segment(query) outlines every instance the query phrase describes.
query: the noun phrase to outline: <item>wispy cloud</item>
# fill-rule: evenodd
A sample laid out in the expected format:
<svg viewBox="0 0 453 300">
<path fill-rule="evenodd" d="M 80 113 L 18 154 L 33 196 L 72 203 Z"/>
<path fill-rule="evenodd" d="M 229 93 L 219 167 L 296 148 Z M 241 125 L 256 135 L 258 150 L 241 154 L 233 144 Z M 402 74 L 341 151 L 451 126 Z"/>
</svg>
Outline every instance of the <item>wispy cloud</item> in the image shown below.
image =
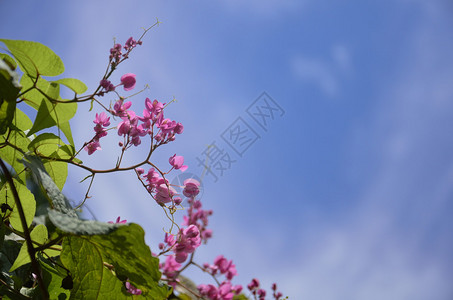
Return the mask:
<svg viewBox="0 0 453 300">
<path fill-rule="evenodd" d="M 353 68 L 349 49 L 343 45 L 334 45 L 331 50 L 331 57 L 327 58 L 318 58 L 301 55 L 294 57 L 291 62 L 292 69 L 295 76 L 302 81 L 317 86 L 326 96 L 333 97 L 339 95 L 342 79 L 351 73 Z"/>
</svg>

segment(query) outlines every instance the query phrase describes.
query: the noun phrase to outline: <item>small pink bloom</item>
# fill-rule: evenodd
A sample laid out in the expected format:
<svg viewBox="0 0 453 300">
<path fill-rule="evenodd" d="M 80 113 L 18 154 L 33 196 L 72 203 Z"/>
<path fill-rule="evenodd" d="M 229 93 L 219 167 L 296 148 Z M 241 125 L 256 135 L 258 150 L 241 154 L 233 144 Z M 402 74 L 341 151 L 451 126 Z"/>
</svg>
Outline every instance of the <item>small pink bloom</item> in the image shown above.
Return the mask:
<svg viewBox="0 0 453 300">
<path fill-rule="evenodd" d="M 94 152 L 98 150 L 102 150 L 100 146 L 100 145 L 99 141 L 95 140 L 93 141 L 87 145 L 86 146 L 84 149 L 88 152 L 88 155 L 90 155 L 94 153 Z"/>
<path fill-rule="evenodd" d="M 143 292 L 139 289 L 135 287 L 128 281 L 125 283 L 125 287 L 128 293 L 129 292 L 130 294 L 137 295 L 141 295 L 142 293 Z"/>
<path fill-rule="evenodd" d="M 178 134 L 182 134 L 184 129 L 184 126 L 180 123 L 178 122 L 175 127 L 174 130 L 174 132 Z"/>
<path fill-rule="evenodd" d="M 171 256 L 167 256 L 165 263 L 161 265 L 161 270 L 162 268 L 163 273 L 166 277 L 170 279 L 174 277 L 181 266 L 175 259 L 173 255 L 169 255 Z"/>
<path fill-rule="evenodd" d="M 186 169 L 187 171 L 188 166 L 184 165 L 183 166 L 184 161 L 184 157 L 182 156 L 176 156 L 176 154 L 171 157 L 170 156 L 169 163 L 176 169 L 180 169 L 183 173 Z"/>
<path fill-rule="evenodd" d="M 199 189 L 200 183 L 196 180 L 192 178 L 191 178 L 184 180 L 184 187 L 183 194 L 187 197 L 191 198 L 196 197 L 199 193 Z"/>
<path fill-rule="evenodd" d="M 161 204 L 170 202 L 172 197 L 177 194 L 176 190 L 170 186 L 168 188 L 167 185 L 164 183 L 163 183 L 156 187 L 156 193 L 155 198 L 157 202 Z"/>
<path fill-rule="evenodd" d="M 123 86 L 125 91 L 127 91 L 131 90 L 135 87 L 136 81 L 136 75 L 131 73 L 126 73 L 128 74 L 124 74 L 121 78 L 121 83 Z"/>
<path fill-rule="evenodd" d="M 92 121 L 96 124 L 100 125 L 104 127 L 106 127 L 110 125 L 110 119 L 105 112 L 101 112 L 100 114 L 96 113 L 96 116 L 94 121 Z"/>
<path fill-rule="evenodd" d="M 116 223 L 119 224 L 123 224 L 127 223 L 127 220 L 121 220 L 120 217 L 117 217 L 115 224 Z M 109 221 L 108 223 L 113 224 L 114 222 L 113 221 Z"/>
</svg>

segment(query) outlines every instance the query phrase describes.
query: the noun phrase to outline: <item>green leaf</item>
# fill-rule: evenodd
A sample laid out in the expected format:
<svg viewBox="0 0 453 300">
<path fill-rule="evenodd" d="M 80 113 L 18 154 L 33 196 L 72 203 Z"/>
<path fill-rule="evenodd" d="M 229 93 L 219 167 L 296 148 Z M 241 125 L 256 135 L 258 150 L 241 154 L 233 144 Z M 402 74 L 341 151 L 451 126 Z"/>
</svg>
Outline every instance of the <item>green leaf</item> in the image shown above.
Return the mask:
<svg viewBox="0 0 453 300">
<path fill-rule="evenodd" d="M 50 220 L 56 227 L 65 232 L 80 235 L 92 235 L 107 234 L 114 231 L 121 225 L 89 220 L 81 220 L 55 210 L 49 209 L 48 214 Z"/>
<path fill-rule="evenodd" d="M 46 171 L 44 166 L 40 160 L 36 157 L 28 155 L 24 155 L 26 160 L 20 160 L 24 165 L 31 170 L 33 174 L 33 178 L 38 185 L 42 185 L 47 195 L 50 200 L 51 205 L 54 209 L 70 216 L 71 217 L 78 218 L 76 213 L 69 203 L 68 199 L 65 197 Z"/>
<path fill-rule="evenodd" d="M 67 159 L 72 159 L 74 154 L 74 150 L 72 146 L 66 145 L 59 137 L 52 133 L 43 133 L 34 138 L 32 142 L 28 145 L 28 149 L 38 155 L 43 156 L 54 158 Z M 58 185 L 58 180 L 54 177 L 47 167 L 48 172 L 57 184 L 61 190 L 62 186 Z"/>
<path fill-rule="evenodd" d="M 65 144 L 59 137 L 52 133 L 43 133 L 34 138 L 32 142 L 28 145 L 28 149 L 33 152 L 38 153 L 45 156 L 49 156 L 58 151 L 61 146 L 65 145 Z"/>
<path fill-rule="evenodd" d="M 2 248 L 4 239 L 5 237 L 5 227 L 3 223 L 4 222 L 0 222 L 0 249 Z"/>
<path fill-rule="evenodd" d="M 103 284 L 100 270 L 98 270 L 96 276 L 90 275 L 86 265 L 96 263 L 87 260 L 92 259 L 96 254 L 97 258 L 96 264 L 100 266 L 103 261 L 113 266 L 115 272 L 119 278 L 128 278 L 131 283 L 136 287 L 142 290 L 142 296 L 146 299 L 166 299 L 171 293 L 171 289 L 164 285 L 158 284 L 161 277 L 158 265 L 159 263 L 158 259 L 152 256 L 149 247 L 145 244 L 144 237 L 144 231 L 139 225 L 133 224 L 119 226 L 121 227 L 107 235 L 79 236 L 72 236 L 63 242 L 63 250 L 60 257 L 62 262 L 71 272 L 71 274 L 77 274 L 74 278 L 74 293 L 81 296 L 83 292 L 94 290 L 98 291 L 102 289 Z M 99 299 L 123 299 L 128 294 L 117 294 L 116 298 L 106 297 L 102 298 L 99 291 Z"/>
<path fill-rule="evenodd" d="M 13 180 L 17 191 L 24 211 L 25 217 L 28 227 L 30 226 L 36 211 L 36 202 L 33 195 L 27 188 L 27 187 L 15 179 Z M 7 203 L 12 209 L 9 219 L 10 223 L 13 228 L 23 233 L 23 229 L 18 210 L 16 206 L 14 198 L 9 185 L 4 185 L 0 192 L 0 204 Z"/>
<path fill-rule="evenodd" d="M 30 129 L 31 128 L 33 124 L 29 117 L 23 112 L 18 108 L 16 108 L 13 121 L 12 123 L 13 123 L 17 130 L 21 131 L 25 131 Z"/>
<path fill-rule="evenodd" d="M 51 262 L 44 261 L 41 259 L 39 260 L 42 270 L 44 283 L 49 293 L 50 299 L 69 299 L 70 291 L 65 289 L 60 286 L 62 286 L 62 282 L 65 276 L 59 273 L 56 268 L 50 265 Z"/>
<path fill-rule="evenodd" d="M 19 176 L 20 181 L 25 182 L 26 173 L 22 171 L 24 170 L 24 166 L 18 160 L 23 158 L 23 154 L 16 147 L 20 149 L 24 152 L 28 151 L 28 145 L 30 141 L 24 134 L 21 130 L 17 131 L 15 130 L 10 132 L 8 142 L 12 143 L 15 147 L 7 145 L 4 147 L 0 147 L 0 157 L 6 162 L 15 170 L 16 174 L 15 176 Z M 5 142 L 6 135 L 2 135 L 0 138 L 1 143 Z"/>
<path fill-rule="evenodd" d="M 68 121 L 74 116 L 77 110 L 77 104 L 72 102 L 63 103 L 61 102 L 51 102 L 48 98 L 43 98 L 40 104 L 37 115 L 34 122 L 33 126 L 30 130 L 27 135 L 29 136 L 43 129 L 51 127 L 57 125 L 65 134 L 70 144 L 73 145 L 73 141 L 71 132 Z M 51 83 L 46 91 L 46 95 L 53 99 L 59 99 L 59 85 L 55 83 Z"/>
<path fill-rule="evenodd" d="M 22 71 L 35 78 L 39 75 L 50 76 L 56 76 L 64 72 L 64 65 L 60 58 L 49 48 L 41 43 L 29 41 L 0 39 L 8 48 L 11 53 L 17 60 Z"/>
<path fill-rule="evenodd" d="M 24 242 L 16 259 L 10 269 L 9 272 L 13 271 L 19 267 L 28 263 L 31 262 L 30 256 L 29 256 L 27 243 Z M 42 245 L 43 244 L 47 241 L 48 235 L 47 229 L 44 225 L 40 224 L 35 227 L 30 233 L 30 237 L 32 241 L 37 242 L 37 243 Z"/>
<path fill-rule="evenodd" d="M 60 257 L 61 261 L 65 267 L 69 269 L 72 276 L 74 285 L 71 291 L 71 299 L 134 299 L 131 294 L 127 294 L 122 282 L 108 269 L 104 265 L 104 259 L 100 250 L 97 246 L 91 243 L 89 239 L 75 236 L 66 237 L 63 243 L 63 250 Z"/>
<path fill-rule="evenodd" d="M 45 79 L 41 77 L 39 77 L 36 82 L 36 79 L 26 75 L 22 75 L 20 82 L 23 88 L 23 91 L 28 91 L 22 95 L 21 95 L 20 99 L 24 99 L 25 103 L 37 110 L 40 107 L 42 99 L 44 98 L 43 94 L 39 90 L 44 92 L 48 90 L 51 83 Z"/>
<path fill-rule="evenodd" d="M 248 300 L 250 299 L 243 294 L 239 294 L 241 295 L 235 295 L 233 298 L 233 300 Z"/>
<path fill-rule="evenodd" d="M 71 78 L 64 78 L 52 82 L 57 83 L 64 85 L 75 92 L 77 94 L 82 94 L 87 91 L 87 86 L 81 81 L 77 79 Z"/>
<path fill-rule="evenodd" d="M 151 254 L 150 248 L 145 244 L 144 231 L 138 224 L 130 224 L 126 226 L 122 226 L 107 236 L 94 236 L 90 237 L 91 241 L 97 245 L 102 251 L 110 264 L 115 265 L 115 272 L 119 275 L 127 277 L 134 286 L 141 289 L 144 295 L 156 299 L 164 299 L 172 292 L 165 286 L 161 286 L 159 283 L 161 276 L 159 269 L 159 260 Z"/>
<path fill-rule="evenodd" d="M 0 271 L 1 269 L 0 277 L 12 287 L 18 290 L 26 280 L 28 280 L 30 272 L 26 267 L 19 268 L 12 272 L 8 272 L 16 258 L 23 244 L 11 239 L 5 239 L 4 244 L 2 248 L 0 248 Z M 14 294 L 12 299 L 21 299 L 23 298 L 14 297 Z"/>
<path fill-rule="evenodd" d="M 65 184 L 68 173 L 68 164 L 65 162 L 46 160 L 48 161 L 44 161 L 44 166 L 47 172 L 50 176 L 51 178 L 59 189 L 62 190 L 64 185 Z"/>
<path fill-rule="evenodd" d="M 65 122 L 60 122 L 59 127 L 65 135 L 69 143 L 72 148 L 72 152 L 74 155 L 75 151 L 75 146 L 74 141 L 72 136 L 72 132 L 70 127 L 70 123 L 67 121 Z"/>
<path fill-rule="evenodd" d="M 52 116 L 51 118 L 51 111 L 53 111 L 53 108 L 51 103 L 47 100 L 43 99 L 39 107 L 37 115 L 34 122 L 33 121 L 33 126 L 27 134 L 27 136 L 29 136 L 43 129 L 51 127 L 56 125 L 56 122 Z"/>
<path fill-rule="evenodd" d="M 7 130 L 10 125 L 14 115 L 14 111 L 16 107 L 16 102 L 14 101 L 10 101 L 3 99 L 1 99 L 1 94 L 0 96 L 0 134 L 5 134 Z M 2 85 L 1 73 L 0 76 L 0 86 Z M 1 87 L 0 87 L 0 91 L 3 88 Z"/>
<path fill-rule="evenodd" d="M 13 119 L 14 115 L 14 111 L 16 106 L 16 98 L 21 88 L 18 78 L 20 76 L 14 71 L 2 60 L 0 60 L 0 134 L 4 134 L 11 123 Z"/>
</svg>

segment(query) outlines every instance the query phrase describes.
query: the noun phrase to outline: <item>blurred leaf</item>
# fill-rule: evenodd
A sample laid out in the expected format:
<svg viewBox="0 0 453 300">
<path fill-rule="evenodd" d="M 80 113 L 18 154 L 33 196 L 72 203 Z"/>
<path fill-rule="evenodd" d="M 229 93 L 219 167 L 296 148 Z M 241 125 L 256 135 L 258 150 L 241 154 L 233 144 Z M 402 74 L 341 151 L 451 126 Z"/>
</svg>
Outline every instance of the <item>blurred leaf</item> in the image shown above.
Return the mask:
<svg viewBox="0 0 453 300">
<path fill-rule="evenodd" d="M 11 70 L 15 70 L 17 68 L 17 64 L 15 60 L 11 57 L 8 55 L 4 53 L 0 53 L 0 59 L 1 59 L 9 66 Z"/>
<path fill-rule="evenodd" d="M 48 214 L 50 220 L 56 227 L 65 232 L 74 234 L 79 235 L 92 235 L 107 234 L 115 230 L 122 225 L 89 220 L 82 220 L 57 211 L 55 210 L 49 209 Z"/>
<path fill-rule="evenodd" d="M 34 176 L 33 177 L 36 183 L 42 185 L 47 195 L 50 200 L 51 204 L 54 209 L 74 218 L 78 218 L 76 213 L 69 203 L 68 199 L 65 197 L 46 171 L 41 161 L 36 157 L 28 155 L 25 155 L 25 159 L 21 160 L 24 165 L 31 170 Z"/>
<path fill-rule="evenodd" d="M 8 48 L 11 53 L 16 59 L 22 71 L 35 78 L 39 75 L 50 76 L 56 76 L 64 72 L 64 65 L 60 58 L 48 47 L 40 43 L 29 41 L 0 39 Z"/>
<path fill-rule="evenodd" d="M 250 299 L 243 294 L 239 294 L 241 295 L 235 295 L 233 298 L 233 300 L 248 300 Z"/>
</svg>

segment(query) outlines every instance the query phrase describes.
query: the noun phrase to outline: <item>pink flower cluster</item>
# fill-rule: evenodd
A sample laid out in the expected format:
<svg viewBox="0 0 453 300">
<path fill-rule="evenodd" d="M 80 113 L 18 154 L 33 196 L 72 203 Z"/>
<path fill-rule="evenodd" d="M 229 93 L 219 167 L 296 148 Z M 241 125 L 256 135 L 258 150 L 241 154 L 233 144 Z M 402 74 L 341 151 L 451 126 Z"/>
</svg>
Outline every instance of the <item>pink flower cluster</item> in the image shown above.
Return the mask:
<svg viewBox="0 0 453 300">
<path fill-rule="evenodd" d="M 192 291 L 195 295 L 204 299 L 219 300 L 231 300 L 243 290 L 242 285 L 233 285 L 231 281 L 237 274 L 236 267 L 232 260 L 228 260 L 222 255 L 218 255 L 214 260 L 213 264 L 206 263 L 201 266 L 193 260 L 193 254 L 202 242 L 206 243 L 213 235 L 212 230 L 208 229 L 208 218 L 213 214 L 212 210 L 203 210 L 201 201 L 196 199 L 200 192 L 200 182 L 192 178 L 184 181 L 182 194 L 186 197 L 189 207 L 177 234 L 166 233 L 163 242 L 159 244 L 160 253 L 155 256 L 166 255 L 165 261 L 160 263 L 159 267 L 163 275 L 162 279 L 175 288 L 179 282 L 178 277 L 183 270 L 192 265 L 211 275 L 217 284 L 201 284 L 197 286 L 198 291 Z M 131 109 L 132 102 L 126 101 L 116 93 L 120 97 L 110 109 L 105 109 L 114 117 L 121 119 L 116 126 L 117 134 L 124 138 L 118 145 L 123 149 L 117 165 L 119 167 L 125 150 L 131 147 L 141 145 L 143 137 L 149 136 L 151 141 L 150 150 L 148 158 L 139 165 L 147 164 L 154 166 L 145 173 L 144 169 L 133 166 L 140 180 L 157 203 L 168 210 L 173 215 L 183 200 L 164 176 L 174 169 L 184 171 L 188 168 L 184 163 L 184 157 L 175 154 L 169 158 L 170 170 L 165 173 L 161 171 L 149 161 L 150 154 L 158 147 L 175 140 L 176 134 L 183 134 L 184 126 L 180 123 L 164 117 L 164 109 L 166 104 L 155 100 L 145 99 L 145 108 L 141 116 Z M 128 73 L 121 76 L 119 84 L 115 85 L 108 79 L 117 66 L 126 59 L 134 48 L 142 43 L 130 37 L 124 45 L 116 44 L 110 49 L 109 64 L 110 70 L 100 83 L 96 96 L 102 96 L 106 93 L 113 92 L 121 85 L 126 92 L 134 89 L 136 84 L 136 74 Z M 101 149 L 99 140 L 107 134 L 107 128 L 110 124 L 110 117 L 103 111 L 95 116 L 95 135 L 84 147 L 89 155 Z M 260 287 L 259 280 L 255 278 L 247 286 L 254 299 L 264 300 L 266 296 L 266 291 Z M 141 295 L 142 291 L 135 287 L 126 277 L 124 284 L 126 291 L 133 295 Z M 277 289 L 275 282 L 272 286 L 272 295 L 275 300 L 281 300 L 282 294 Z M 118 217 L 115 223 L 122 224 L 128 222 Z"/>
<path fill-rule="evenodd" d="M 203 242 L 206 243 L 208 239 L 212 237 L 212 229 L 207 229 L 208 223 L 208 217 L 214 214 L 212 210 L 202 210 L 202 204 L 200 200 L 196 200 L 193 198 L 189 198 L 188 202 L 190 206 L 187 211 L 187 216 L 183 216 L 183 225 L 187 226 L 188 225 L 195 225 L 199 228 Z M 190 185 L 185 182 L 184 182 L 186 187 L 182 193 L 188 194 L 187 189 L 191 189 Z"/>
<path fill-rule="evenodd" d="M 201 240 L 200 233 L 198 229 L 195 225 L 191 225 L 185 228 L 181 228 L 175 239 L 174 235 L 166 233 L 164 241 L 167 244 L 162 243 L 158 245 L 161 250 L 173 250 L 174 254 L 175 261 L 178 263 L 182 263 L 187 260 L 188 255 L 194 252 L 201 244 Z"/>
<path fill-rule="evenodd" d="M 163 205 L 172 201 L 175 206 L 181 204 L 182 200 L 180 197 L 174 197 L 177 195 L 177 191 L 169 184 L 168 180 L 164 179 L 153 167 L 149 169 L 146 175 L 143 175 L 145 171 L 141 168 L 137 168 L 136 171 L 146 182 L 145 186 L 148 191 L 158 204 Z M 172 169 L 177 169 L 184 170 L 188 167 L 183 165 L 184 159 L 182 156 L 173 155 L 169 160 L 170 164 L 172 165 Z"/>
<path fill-rule="evenodd" d="M 103 112 L 99 113 L 101 114 L 96 114 L 95 120 L 93 122 L 96 124 L 94 128 L 95 134 L 94 138 L 85 146 L 85 149 L 88 153 L 90 155 L 96 151 L 101 149 L 99 139 L 107 135 L 107 131 L 106 131 L 105 127 L 108 127 L 110 124 L 110 117 L 106 117 L 108 116 Z"/>
<path fill-rule="evenodd" d="M 158 143 L 155 147 L 175 140 L 175 135 L 182 133 L 184 128 L 181 123 L 168 119 L 164 118 L 163 110 L 164 104 L 156 100 L 152 101 L 147 97 L 145 101 L 145 108 L 142 116 L 137 115 L 134 111 L 129 109 L 133 103 L 129 101 L 125 102 L 122 98 L 115 102 L 113 108 L 109 112 L 114 116 L 118 117 L 122 120 L 117 126 L 117 132 L 119 136 L 123 136 L 124 140 L 118 144 L 125 150 L 132 146 L 137 146 L 141 144 L 141 140 L 144 136 L 148 135 Z M 108 134 L 104 128 L 110 125 L 109 118 L 103 111 L 100 115 L 96 114 L 96 118 L 93 122 L 97 124 L 94 129 L 96 134 L 94 138 L 86 145 L 85 149 L 89 155 L 93 154 L 96 150 L 101 150 L 99 139 Z M 121 85 L 123 85 L 125 90 L 133 89 L 135 85 L 135 74 L 128 73 L 121 77 Z M 174 168 L 184 171 L 188 167 L 183 165 L 183 160 L 182 156 L 174 156 L 170 158 L 170 163 Z M 105 83 L 106 89 L 111 89 L 111 82 Z M 158 133 L 154 134 L 155 130 Z"/>
<path fill-rule="evenodd" d="M 200 232 L 195 225 L 191 225 L 186 228 L 181 228 L 176 237 L 174 235 L 166 233 L 165 236 L 164 243 L 159 244 L 159 248 L 165 252 L 173 250 L 174 254 L 168 255 L 164 263 L 160 263 L 160 268 L 164 276 L 170 285 L 175 286 L 177 281 L 177 277 L 181 268 L 181 264 L 187 260 L 189 254 L 193 253 L 201 244 Z"/>
<path fill-rule="evenodd" d="M 213 266 L 206 263 L 205 262 L 204 267 L 210 274 L 215 276 L 219 273 L 225 275 L 227 279 L 231 281 L 233 277 L 237 275 L 237 274 L 236 268 L 231 259 L 228 261 L 223 255 L 220 255 L 215 258 Z"/>
<path fill-rule="evenodd" d="M 222 282 L 218 287 L 211 284 L 202 284 L 197 287 L 202 297 L 206 297 L 211 300 L 229 300 L 233 299 L 234 295 L 240 294 L 242 290 L 242 286 L 238 285 L 233 287 L 229 281 Z"/>
<path fill-rule="evenodd" d="M 98 91 L 98 95 L 102 96 L 106 93 L 110 92 L 111 91 L 115 91 L 116 87 L 122 85 L 125 91 L 127 91 L 131 90 L 135 87 L 136 81 L 136 75 L 132 73 L 127 73 L 122 76 L 120 80 L 121 82 L 116 86 L 113 85 L 110 80 L 105 79 L 105 78 L 100 81 L 100 85 L 103 89 L 99 92 Z"/>
<path fill-rule="evenodd" d="M 260 283 L 258 279 L 254 278 L 247 286 L 247 287 L 251 293 L 252 293 L 255 298 L 255 300 L 257 296 L 259 300 L 265 300 L 266 294 L 266 290 L 260 288 Z M 272 295 L 275 300 L 279 300 L 283 297 L 282 293 L 277 291 L 277 284 L 273 283 L 271 288 L 273 293 Z"/>
<path fill-rule="evenodd" d="M 143 43 L 140 41 L 136 42 L 133 38 L 134 37 L 130 37 L 126 42 L 124 46 L 118 43 L 113 46 L 110 50 L 110 54 L 109 58 L 111 63 L 114 65 L 116 65 L 120 63 L 122 59 L 128 58 L 128 55 L 132 49 L 136 47 L 136 45 L 140 45 Z M 123 47 L 126 52 L 123 55 L 122 51 Z"/>
<path fill-rule="evenodd" d="M 209 273 L 214 277 L 218 276 L 220 274 L 225 275 L 226 280 L 221 283 L 218 288 L 211 284 L 202 284 L 197 287 L 201 295 L 210 299 L 232 299 L 234 295 L 240 294 L 243 288 L 239 285 L 233 286 L 231 283 L 232 278 L 237 275 L 237 272 L 235 266 L 231 260 L 228 261 L 223 255 L 218 255 L 214 261 L 214 264 L 210 265 L 206 263 L 203 266 L 205 271 Z"/>
</svg>

